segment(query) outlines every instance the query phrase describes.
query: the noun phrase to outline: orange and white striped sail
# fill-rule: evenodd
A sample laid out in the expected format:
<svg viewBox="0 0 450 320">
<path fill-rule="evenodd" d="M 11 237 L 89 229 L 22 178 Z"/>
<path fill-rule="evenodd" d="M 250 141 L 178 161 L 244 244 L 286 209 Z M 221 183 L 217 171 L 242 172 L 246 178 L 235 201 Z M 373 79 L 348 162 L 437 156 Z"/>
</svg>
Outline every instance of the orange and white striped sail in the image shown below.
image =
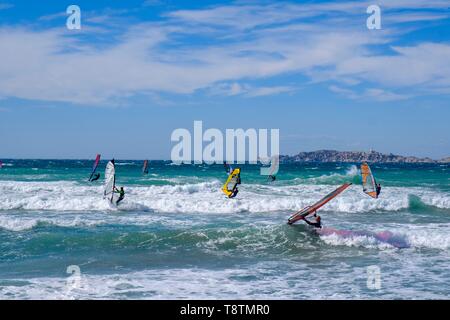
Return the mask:
<svg viewBox="0 0 450 320">
<path fill-rule="evenodd" d="M 361 164 L 361 172 L 362 180 L 363 192 L 367 194 L 373 198 L 377 198 L 376 185 L 373 175 L 369 166 L 366 162 L 365 162 Z"/>
</svg>

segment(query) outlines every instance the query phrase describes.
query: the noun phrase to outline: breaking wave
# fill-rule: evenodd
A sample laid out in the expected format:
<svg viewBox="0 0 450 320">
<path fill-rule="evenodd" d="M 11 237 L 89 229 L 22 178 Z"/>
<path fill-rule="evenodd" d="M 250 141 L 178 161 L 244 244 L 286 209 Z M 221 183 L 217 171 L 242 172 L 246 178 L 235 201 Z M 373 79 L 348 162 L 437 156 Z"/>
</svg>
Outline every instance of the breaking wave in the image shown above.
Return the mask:
<svg viewBox="0 0 450 320">
<path fill-rule="evenodd" d="M 291 211 L 300 209 L 313 203 L 334 189 L 334 186 L 324 185 L 301 185 L 287 186 L 265 185 L 241 185 L 238 197 L 234 199 L 227 199 L 220 190 L 222 184 L 218 179 L 212 181 L 188 184 L 139 186 L 126 187 L 126 197 L 119 209 L 121 211 L 147 211 L 177 213 L 237 213 L 241 212 L 264 213 L 278 211 Z M 3 181 L 0 187 L 2 198 L 0 205 L 0 210 L 42 210 L 65 211 L 117 211 L 117 208 L 113 208 L 102 198 L 102 186 L 88 186 L 73 182 L 23 182 Z M 415 207 L 420 204 L 441 209 L 450 209 L 450 196 L 446 193 L 424 188 L 411 188 L 385 187 L 380 198 L 376 200 L 371 199 L 363 194 L 359 186 L 353 185 L 341 195 L 326 205 L 322 210 L 327 211 L 354 213 L 363 213 L 377 211 L 397 211 Z"/>
</svg>

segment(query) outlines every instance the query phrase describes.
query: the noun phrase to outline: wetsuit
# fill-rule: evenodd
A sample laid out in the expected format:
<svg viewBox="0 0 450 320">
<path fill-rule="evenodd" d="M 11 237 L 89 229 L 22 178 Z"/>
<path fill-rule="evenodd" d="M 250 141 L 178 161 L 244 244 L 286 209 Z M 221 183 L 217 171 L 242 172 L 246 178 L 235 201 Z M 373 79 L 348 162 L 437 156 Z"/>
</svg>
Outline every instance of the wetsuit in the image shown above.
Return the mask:
<svg viewBox="0 0 450 320">
<path fill-rule="evenodd" d="M 312 222 L 308 221 L 305 217 L 304 220 L 307 224 L 315 227 L 316 228 L 322 228 L 321 221 Z"/>
<path fill-rule="evenodd" d="M 230 194 L 229 198 L 234 198 L 236 196 L 239 191 L 237 187 L 237 185 L 241 184 L 241 180 L 240 175 L 237 175 L 236 180 L 236 185 L 234 189 L 232 194 Z M 230 174 L 231 174 L 233 170 L 230 166 Z"/>
<path fill-rule="evenodd" d="M 376 189 L 376 193 L 377 197 L 378 197 L 381 191 L 381 185 L 377 185 Z"/>
<path fill-rule="evenodd" d="M 276 180 L 276 176 L 270 175 L 269 174 L 269 179 L 270 177 L 271 181 L 275 181 Z"/>
<path fill-rule="evenodd" d="M 229 198 L 234 198 L 237 194 L 239 190 L 236 188 L 235 189 L 231 195 L 230 194 Z"/>
<path fill-rule="evenodd" d="M 120 204 L 118 203 L 120 202 L 124 199 L 125 193 L 123 190 L 122 188 L 120 191 L 118 190 L 114 192 L 119 193 L 119 197 L 117 201 L 116 200 L 116 205 Z"/>
</svg>

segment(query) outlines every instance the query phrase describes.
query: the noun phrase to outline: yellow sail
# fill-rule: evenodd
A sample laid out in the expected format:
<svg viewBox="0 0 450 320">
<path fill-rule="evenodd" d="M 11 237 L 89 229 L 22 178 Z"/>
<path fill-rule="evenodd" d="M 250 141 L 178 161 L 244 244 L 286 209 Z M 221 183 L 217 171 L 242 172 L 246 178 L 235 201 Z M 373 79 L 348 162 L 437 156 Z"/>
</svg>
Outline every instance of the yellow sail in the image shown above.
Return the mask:
<svg viewBox="0 0 450 320">
<path fill-rule="evenodd" d="M 239 185 L 240 181 L 240 168 L 237 168 L 232 171 L 232 172 L 228 177 L 225 183 L 222 188 L 222 191 L 229 197 L 232 195 L 238 183 Z"/>
</svg>

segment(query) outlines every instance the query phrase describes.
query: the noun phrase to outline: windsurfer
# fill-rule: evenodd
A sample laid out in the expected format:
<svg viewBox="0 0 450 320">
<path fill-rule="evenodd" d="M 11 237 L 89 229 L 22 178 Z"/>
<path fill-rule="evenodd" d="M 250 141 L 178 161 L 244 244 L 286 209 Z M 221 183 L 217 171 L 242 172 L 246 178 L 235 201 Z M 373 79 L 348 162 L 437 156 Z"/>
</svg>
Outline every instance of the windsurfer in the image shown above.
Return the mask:
<svg viewBox="0 0 450 320">
<path fill-rule="evenodd" d="M 233 191 L 232 190 L 232 194 L 230 194 L 229 198 L 234 198 L 236 196 L 239 191 L 237 187 L 237 185 L 241 184 L 241 180 L 240 175 L 240 174 L 237 175 L 237 179 L 235 187 Z"/>
<path fill-rule="evenodd" d="M 114 192 L 119 194 L 119 197 L 117 201 L 116 200 L 116 205 L 117 205 L 123 200 L 125 196 L 125 192 L 123 187 L 121 187 L 120 190 L 116 188 L 114 188 Z"/>
<path fill-rule="evenodd" d="M 376 196 L 378 197 L 381 191 L 381 185 L 382 184 L 378 183 L 376 185 Z"/>
<path fill-rule="evenodd" d="M 234 188 L 236 189 L 234 189 L 232 194 L 230 194 L 229 198 L 234 198 L 237 194 L 239 191 L 237 187 Z"/>
<path fill-rule="evenodd" d="M 321 219 L 321 217 L 315 213 L 314 212 L 314 217 L 315 221 L 313 222 L 312 222 L 308 220 L 304 217 L 302 218 L 307 224 L 315 227 L 316 228 L 322 228 Z"/>
<path fill-rule="evenodd" d="M 145 160 L 143 164 L 143 174 L 148 174 L 148 160 Z"/>
</svg>

